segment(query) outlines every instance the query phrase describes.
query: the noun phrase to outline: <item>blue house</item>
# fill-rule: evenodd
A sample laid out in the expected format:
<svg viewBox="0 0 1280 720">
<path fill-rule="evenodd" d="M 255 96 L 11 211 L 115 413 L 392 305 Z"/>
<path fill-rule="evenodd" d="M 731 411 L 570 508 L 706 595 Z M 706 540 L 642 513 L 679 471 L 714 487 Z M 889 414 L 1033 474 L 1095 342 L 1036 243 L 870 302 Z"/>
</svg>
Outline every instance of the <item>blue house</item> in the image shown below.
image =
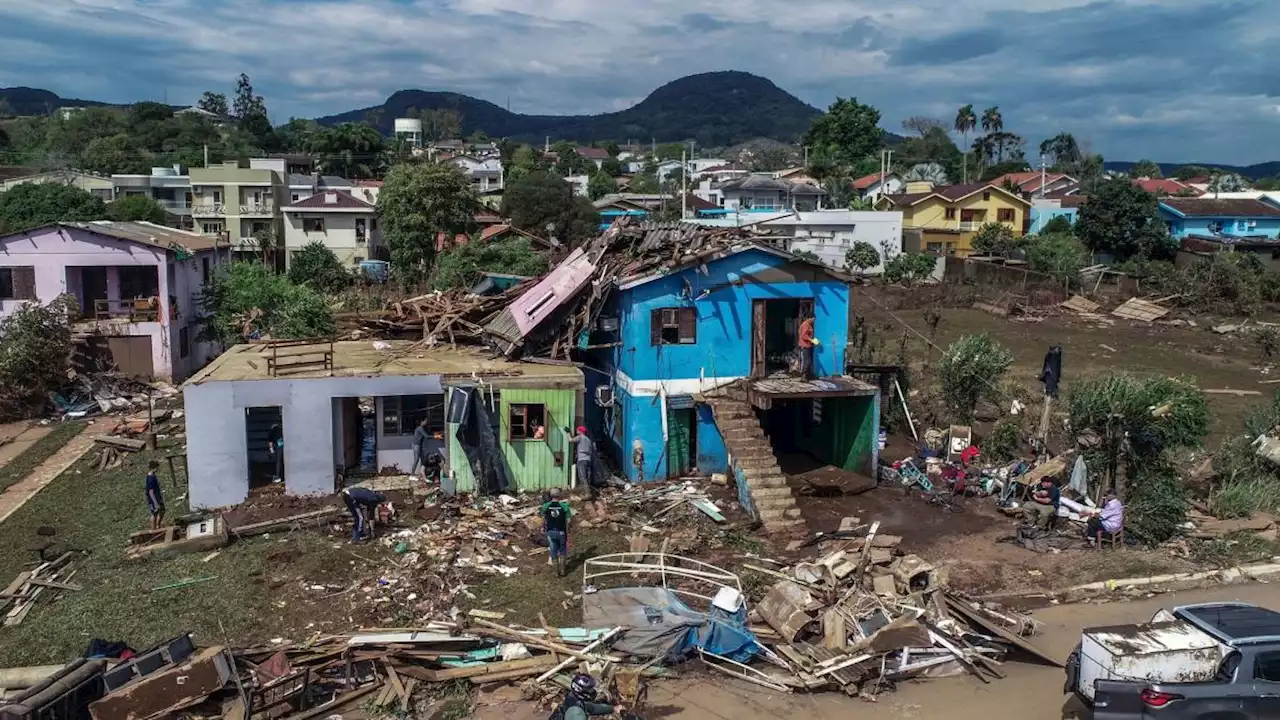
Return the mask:
<svg viewBox="0 0 1280 720">
<path fill-rule="evenodd" d="M 848 281 L 826 268 L 769 247 L 746 242 L 688 255 L 657 273 L 619 278 L 591 338 L 597 372 L 588 373 L 597 432 L 609 440 L 630 482 L 679 477 L 695 469 L 705 473 L 732 473 L 739 481 L 739 496 L 745 503 L 792 502 L 783 473 L 828 465 L 869 476 L 875 471 L 879 422 L 879 391 L 875 386 L 844 375 L 850 313 Z M 814 380 L 799 378 L 791 365 L 801 319 L 810 312 L 815 320 Z"/>
<path fill-rule="evenodd" d="M 1077 219 L 1080 205 L 1088 198 L 1078 195 L 1070 195 L 1058 197 L 1033 198 L 1029 216 L 1028 234 L 1037 234 L 1043 231 L 1046 225 L 1055 218 L 1060 217 L 1064 218 L 1073 225 Z"/>
<path fill-rule="evenodd" d="M 1187 238 L 1205 238 L 1276 239 L 1280 234 L 1280 207 L 1268 199 L 1246 199 L 1242 198 L 1220 199 L 1206 196 L 1193 198 L 1173 197 L 1161 198 L 1158 207 L 1159 216 L 1165 221 L 1173 238 L 1180 241 Z"/>
</svg>

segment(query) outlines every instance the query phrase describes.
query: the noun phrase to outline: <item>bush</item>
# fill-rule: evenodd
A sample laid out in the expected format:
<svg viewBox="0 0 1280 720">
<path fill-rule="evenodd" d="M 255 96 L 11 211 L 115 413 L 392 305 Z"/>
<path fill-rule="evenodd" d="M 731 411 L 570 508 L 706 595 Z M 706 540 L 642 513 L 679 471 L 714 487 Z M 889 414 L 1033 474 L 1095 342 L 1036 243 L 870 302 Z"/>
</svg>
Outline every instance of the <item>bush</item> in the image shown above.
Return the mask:
<svg viewBox="0 0 1280 720">
<path fill-rule="evenodd" d="M 1178 473 L 1165 462 L 1151 462 L 1140 469 L 1136 475 L 1130 478 L 1130 488 L 1125 503 L 1126 514 L 1125 521 L 1126 533 L 1150 544 L 1160 544 L 1179 534 L 1182 526 L 1186 521 L 1187 505 L 1186 489 Z"/>
<path fill-rule="evenodd" d="M 972 245 L 974 252 L 981 255 L 1007 256 L 1016 248 L 1017 242 L 1012 229 L 1003 223 L 989 222 L 982 225 L 973 236 Z"/>
<path fill-rule="evenodd" d="M 0 322 L 0 401 L 0 420 L 7 421 L 38 416 L 46 406 L 49 393 L 58 390 L 65 382 L 71 347 L 68 314 L 75 302 L 68 296 L 62 296 L 45 307 L 33 302 L 22 304 Z"/>
<path fill-rule="evenodd" d="M 1026 248 L 1028 264 L 1031 270 L 1049 275 L 1068 288 L 1079 281 L 1080 270 L 1088 265 L 1090 257 L 1088 251 L 1080 241 L 1072 235 L 1067 234 L 1042 234 L 1032 238 Z"/>
<path fill-rule="evenodd" d="M 335 331 L 334 317 L 325 298 L 310 287 L 295 284 L 258 262 L 236 262 L 223 274 L 215 275 L 205 290 L 202 306 L 207 314 L 203 337 L 231 345 L 253 337 L 269 337 L 277 339 L 295 339 L 331 336 Z"/>
<path fill-rule="evenodd" d="M 1040 230 L 1040 235 L 1067 234 L 1071 233 L 1072 227 L 1071 221 L 1065 215 L 1058 215 L 1051 218 Z"/>
<path fill-rule="evenodd" d="M 289 280 L 297 285 L 306 285 L 325 293 L 339 293 L 352 283 L 353 277 L 341 263 L 333 252 L 319 240 L 313 240 L 290 256 L 288 275 Z"/>
<path fill-rule="evenodd" d="M 848 269 L 864 273 L 869 269 L 880 264 L 881 260 L 879 253 L 873 244 L 865 241 L 856 241 L 846 253 L 845 260 Z"/>
<path fill-rule="evenodd" d="M 145 196 L 134 195 L 121 198 L 106 205 L 106 214 L 112 221 L 144 221 L 164 225 L 168 220 L 168 213 L 154 200 Z"/>
<path fill-rule="evenodd" d="M 997 384 L 1013 362 L 1013 355 L 1009 350 L 985 334 L 963 336 L 950 345 L 937 367 L 937 376 L 948 405 L 958 420 L 971 421 L 978 403 L 983 397 L 997 401 L 1001 399 L 997 389 Z"/>
<path fill-rule="evenodd" d="M 924 253 L 904 253 L 894 257 L 886 263 L 884 273 L 885 280 L 891 283 L 902 282 L 909 286 L 916 281 L 929 277 L 933 272 L 937 263 L 936 256 Z"/>
<path fill-rule="evenodd" d="M 1004 418 L 996 423 L 981 444 L 981 450 L 985 459 L 999 462 L 1011 460 L 1020 456 L 1019 449 L 1021 437 L 1021 429 L 1019 424 L 1014 418 Z"/>
<path fill-rule="evenodd" d="M 514 238 L 492 242 L 473 242 L 458 246 L 440 254 L 431 281 L 432 289 L 471 288 L 480 278 L 482 273 L 489 272 L 525 276 L 538 276 L 545 273 L 549 266 L 547 257 L 536 250 L 528 239 L 523 237 Z"/>
<path fill-rule="evenodd" d="M 1202 258 L 1181 272 L 1177 284 L 1184 294 L 1181 303 L 1202 310 L 1225 312 L 1243 315 L 1254 315 L 1262 303 L 1276 300 L 1277 279 L 1276 274 L 1269 271 L 1256 256 L 1250 253 L 1218 253 L 1209 258 Z"/>
</svg>

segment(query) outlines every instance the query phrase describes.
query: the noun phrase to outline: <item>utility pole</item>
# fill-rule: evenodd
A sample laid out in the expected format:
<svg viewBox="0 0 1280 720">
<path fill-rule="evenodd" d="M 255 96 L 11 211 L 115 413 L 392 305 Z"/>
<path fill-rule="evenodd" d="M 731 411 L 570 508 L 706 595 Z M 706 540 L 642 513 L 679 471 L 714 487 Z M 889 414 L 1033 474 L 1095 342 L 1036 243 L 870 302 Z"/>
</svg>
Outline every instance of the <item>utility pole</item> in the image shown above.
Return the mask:
<svg viewBox="0 0 1280 720">
<path fill-rule="evenodd" d="M 810 146 L 806 145 L 803 148 L 803 167 L 807 170 L 808 166 L 808 158 Z"/>
<path fill-rule="evenodd" d="M 686 153 L 682 150 L 682 164 L 687 166 L 683 168 L 681 187 L 681 220 L 687 219 L 687 182 L 688 178 L 687 159 Z"/>
<path fill-rule="evenodd" d="M 1039 195 L 1042 199 L 1045 195 L 1046 175 L 1046 156 L 1042 152 L 1041 157 L 1041 184 L 1039 190 Z"/>
<path fill-rule="evenodd" d="M 208 168 L 209 164 L 209 159 L 208 146 L 206 143 L 203 147 L 204 168 Z"/>
</svg>

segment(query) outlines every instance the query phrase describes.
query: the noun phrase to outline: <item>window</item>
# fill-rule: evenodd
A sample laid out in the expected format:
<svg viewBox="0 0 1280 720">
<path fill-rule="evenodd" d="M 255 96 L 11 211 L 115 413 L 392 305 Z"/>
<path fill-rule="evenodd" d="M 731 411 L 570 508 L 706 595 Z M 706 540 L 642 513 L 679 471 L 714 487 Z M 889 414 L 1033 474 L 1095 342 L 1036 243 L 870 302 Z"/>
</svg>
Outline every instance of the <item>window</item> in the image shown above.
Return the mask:
<svg viewBox="0 0 1280 720">
<path fill-rule="evenodd" d="M 137 298 L 150 298 L 158 295 L 158 268 L 154 266 L 124 266 L 118 268 L 119 296 L 122 300 L 131 300 Z"/>
<path fill-rule="evenodd" d="M 697 320 L 695 308 L 665 308 L 651 311 L 651 345 L 673 345 L 696 344 L 696 326 Z"/>
<path fill-rule="evenodd" d="M 1270 682 L 1280 682 L 1280 652 L 1265 652 L 1258 654 L 1255 660 L 1254 671 L 1254 679 Z"/>
<path fill-rule="evenodd" d="M 1013 209 L 999 209 L 997 212 L 997 220 L 1000 222 L 1014 222 L 1015 218 L 1015 214 Z"/>
<path fill-rule="evenodd" d="M 365 242 L 366 238 L 366 221 L 362 218 L 355 219 L 355 234 L 357 242 Z"/>
<path fill-rule="evenodd" d="M 202 267 L 202 281 L 204 285 L 208 285 L 211 278 L 211 267 L 210 260 L 207 256 L 201 259 Z"/>
<path fill-rule="evenodd" d="M 291 196 L 291 202 L 295 203 L 299 201 L 300 197 L 300 193 L 292 193 Z"/>
<path fill-rule="evenodd" d="M 928 252 L 940 254 L 944 248 L 944 244 L 940 242 L 927 242 L 926 245 L 926 249 Z"/>
<path fill-rule="evenodd" d="M 190 347 L 189 328 L 185 326 L 179 329 L 179 337 L 180 357 L 185 358 L 189 356 L 190 352 Z"/>
<path fill-rule="evenodd" d="M 304 218 L 303 220 L 304 232 L 317 232 L 321 233 L 325 232 L 324 223 L 324 218 Z"/>
<path fill-rule="evenodd" d="M 544 440 L 547 432 L 545 406 L 541 404 L 513 403 L 509 406 L 508 438 L 512 441 L 521 440 Z"/>
<path fill-rule="evenodd" d="M 946 208 L 944 216 L 946 220 L 954 220 L 956 216 L 956 208 Z"/>
<path fill-rule="evenodd" d="M 424 395 L 390 396 L 383 398 L 383 436 L 411 435 L 424 418 L 429 421 L 426 428 L 429 433 L 443 432 L 445 428 L 445 408 L 444 395 L 440 394 Z"/>
<path fill-rule="evenodd" d="M 219 190 L 214 190 L 213 193 L 213 200 L 214 204 L 222 204 L 222 192 Z"/>
<path fill-rule="evenodd" d="M 34 267 L 9 267 L 0 269 L 0 300 L 10 299 L 19 300 L 36 300 L 35 288 Z"/>
<path fill-rule="evenodd" d="M 987 191 L 983 193 L 983 200 L 988 202 L 991 198 L 991 192 Z"/>
<path fill-rule="evenodd" d="M 213 222 L 201 222 L 201 230 L 203 234 L 210 235 L 220 234 L 224 229 L 223 223 L 219 221 Z"/>
</svg>

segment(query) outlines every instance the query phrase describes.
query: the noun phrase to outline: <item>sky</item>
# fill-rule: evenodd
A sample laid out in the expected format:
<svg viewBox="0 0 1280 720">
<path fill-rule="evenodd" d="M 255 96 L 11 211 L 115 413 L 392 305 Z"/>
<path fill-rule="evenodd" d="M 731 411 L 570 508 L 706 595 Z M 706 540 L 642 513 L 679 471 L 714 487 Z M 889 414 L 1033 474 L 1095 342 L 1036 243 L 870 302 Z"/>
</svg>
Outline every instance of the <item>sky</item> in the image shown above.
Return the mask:
<svg viewBox="0 0 1280 720">
<path fill-rule="evenodd" d="M 397 89 L 447 90 L 472 95 L 529 114 L 604 113 L 633 105 L 658 86 L 687 74 L 736 69 L 763 75 L 814 107 L 825 108 L 837 97 L 855 97 L 880 109 L 884 129 L 900 132 L 903 119 L 920 114 L 951 123 L 959 105 L 1000 106 L 1006 130 L 1026 136 L 1030 153 L 1046 138 L 1065 130 L 1107 159 L 1248 164 L 1279 159 L 1280 92 L 1280 0 L 733 0 L 254 0 L 0 0 L 0 85 L 46 88 L 62 96 L 121 103 L 152 100 L 189 105 L 206 89 L 232 94 L 239 72 L 249 74 L 275 121 L 326 115 L 379 104 Z"/>
</svg>

